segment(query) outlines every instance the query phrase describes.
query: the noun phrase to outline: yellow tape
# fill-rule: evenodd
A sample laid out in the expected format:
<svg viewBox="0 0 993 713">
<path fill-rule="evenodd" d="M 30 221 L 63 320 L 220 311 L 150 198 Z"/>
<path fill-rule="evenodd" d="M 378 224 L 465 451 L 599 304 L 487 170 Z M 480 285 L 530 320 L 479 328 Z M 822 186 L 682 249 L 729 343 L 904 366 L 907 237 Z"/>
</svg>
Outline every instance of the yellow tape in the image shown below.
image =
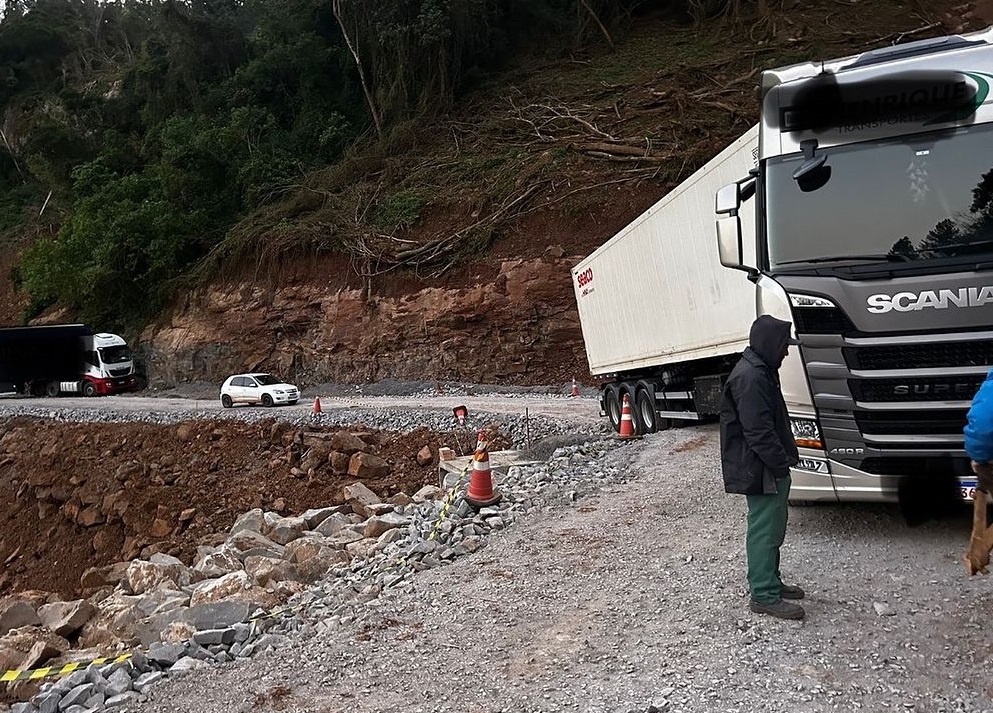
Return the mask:
<svg viewBox="0 0 993 713">
<path fill-rule="evenodd" d="M 44 678 L 68 675 L 80 669 L 84 669 L 91 665 L 100 665 L 121 663 L 132 657 L 133 653 L 128 653 L 113 657 L 102 657 L 86 661 L 68 663 L 62 666 L 55 666 L 24 670 L 8 670 L 0 674 L 0 682 L 10 682 L 24 680 L 36 680 Z"/>
<path fill-rule="evenodd" d="M 441 526 L 447 517 L 448 511 L 456 499 L 456 496 L 466 476 L 472 468 L 472 461 L 470 461 L 462 471 L 457 481 L 450 491 L 434 525 L 428 540 L 434 540 Z"/>
</svg>

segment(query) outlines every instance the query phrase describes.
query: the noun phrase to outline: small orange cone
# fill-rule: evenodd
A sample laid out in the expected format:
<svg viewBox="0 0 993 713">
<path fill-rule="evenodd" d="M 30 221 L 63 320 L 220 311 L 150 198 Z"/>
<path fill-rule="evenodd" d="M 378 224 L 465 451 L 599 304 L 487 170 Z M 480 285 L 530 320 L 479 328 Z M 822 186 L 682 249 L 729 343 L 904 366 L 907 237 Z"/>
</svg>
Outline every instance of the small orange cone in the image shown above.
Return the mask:
<svg viewBox="0 0 993 713">
<path fill-rule="evenodd" d="M 318 414 L 322 413 L 322 408 L 321 403 L 319 397 L 315 397 L 313 408 L 313 413 Z"/>
<path fill-rule="evenodd" d="M 579 388 L 575 378 L 573 378 L 570 396 L 572 397 L 576 397 L 580 396 Z"/>
<path fill-rule="evenodd" d="M 631 410 L 629 396 L 624 394 L 623 399 L 619 435 L 620 439 L 627 439 L 635 437 L 634 425 Z"/>
<path fill-rule="evenodd" d="M 484 433 L 480 432 L 472 463 L 472 472 L 468 489 L 464 499 L 471 505 L 478 508 L 494 504 L 500 501 L 502 496 L 494 487 L 489 461 L 489 456 Z"/>
</svg>

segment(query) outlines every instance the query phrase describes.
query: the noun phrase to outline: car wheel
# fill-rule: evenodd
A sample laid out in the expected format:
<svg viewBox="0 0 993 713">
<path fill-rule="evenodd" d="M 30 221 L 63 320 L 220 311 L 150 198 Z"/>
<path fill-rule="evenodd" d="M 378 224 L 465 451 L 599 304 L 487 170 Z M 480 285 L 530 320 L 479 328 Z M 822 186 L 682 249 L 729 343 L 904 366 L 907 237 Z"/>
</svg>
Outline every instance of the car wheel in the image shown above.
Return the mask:
<svg viewBox="0 0 993 713">
<path fill-rule="evenodd" d="M 82 392 L 84 396 L 89 397 L 93 397 L 97 395 L 97 389 L 94 383 L 88 381 L 84 381 L 82 388 Z"/>
<path fill-rule="evenodd" d="M 230 408 L 233 406 L 233 402 L 231 398 L 228 394 L 221 395 L 221 403 L 223 408 Z"/>
<path fill-rule="evenodd" d="M 268 407 L 273 406 L 273 400 L 270 394 L 263 394 L 261 400 L 263 406 Z"/>
</svg>

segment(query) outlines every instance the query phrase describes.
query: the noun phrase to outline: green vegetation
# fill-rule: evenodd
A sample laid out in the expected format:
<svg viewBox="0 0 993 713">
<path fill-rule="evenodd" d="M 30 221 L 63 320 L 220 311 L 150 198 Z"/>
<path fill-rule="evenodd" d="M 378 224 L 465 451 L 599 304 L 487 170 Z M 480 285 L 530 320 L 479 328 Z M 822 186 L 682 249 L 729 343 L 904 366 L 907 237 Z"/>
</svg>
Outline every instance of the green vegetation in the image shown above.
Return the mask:
<svg viewBox="0 0 993 713">
<path fill-rule="evenodd" d="M 544 163 L 516 147 L 484 147 L 476 126 L 466 129 L 454 155 L 437 157 L 431 168 L 404 166 L 393 160 L 415 148 L 432 121 L 520 56 L 556 58 L 593 44 L 609 50 L 638 13 L 662 11 L 689 19 L 723 11 L 725 2 L 641 0 L 127 0 L 8 0 L 0 25 L 0 232 L 5 244 L 31 238 L 15 274 L 32 299 L 29 318 L 53 303 L 68 307 L 80 318 L 110 329 L 135 330 L 156 314 L 189 279 L 216 276 L 230 266 L 311 251 L 341 249 L 379 266 L 435 263 L 440 269 L 492 244 L 495 221 L 521 208 L 534 191 L 521 180 L 548 181 L 569 152 L 560 145 Z M 488 198 L 465 197 L 466 226 L 387 258 L 352 227 L 363 222 L 392 233 L 412 228 L 439 193 L 453 194 L 459 179 L 476 180 L 487 171 Z M 638 48 L 618 48 L 618 60 L 602 70 L 601 81 L 630 80 L 639 71 Z M 535 107 L 522 107 L 515 121 L 569 122 L 568 117 L 537 117 Z M 375 175 L 373 190 L 357 183 Z"/>
</svg>

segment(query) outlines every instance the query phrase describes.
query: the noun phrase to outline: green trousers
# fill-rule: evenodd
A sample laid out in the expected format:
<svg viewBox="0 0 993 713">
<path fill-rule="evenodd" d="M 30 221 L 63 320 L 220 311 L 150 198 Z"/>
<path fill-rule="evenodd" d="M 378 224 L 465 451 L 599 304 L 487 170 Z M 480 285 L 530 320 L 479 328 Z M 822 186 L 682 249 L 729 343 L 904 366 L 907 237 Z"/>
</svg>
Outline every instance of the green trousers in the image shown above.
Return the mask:
<svg viewBox="0 0 993 713">
<path fill-rule="evenodd" d="M 783 583 L 780 572 L 780 548 L 784 541 L 788 518 L 788 496 L 792 479 L 788 477 L 776 480 L 778 492 L 774 495 L 746 495 L 748 507 L 746 548 L 747 560 L 747 576 L 752 601 L 766 605 L 780 600 Z"/>
</svg>

